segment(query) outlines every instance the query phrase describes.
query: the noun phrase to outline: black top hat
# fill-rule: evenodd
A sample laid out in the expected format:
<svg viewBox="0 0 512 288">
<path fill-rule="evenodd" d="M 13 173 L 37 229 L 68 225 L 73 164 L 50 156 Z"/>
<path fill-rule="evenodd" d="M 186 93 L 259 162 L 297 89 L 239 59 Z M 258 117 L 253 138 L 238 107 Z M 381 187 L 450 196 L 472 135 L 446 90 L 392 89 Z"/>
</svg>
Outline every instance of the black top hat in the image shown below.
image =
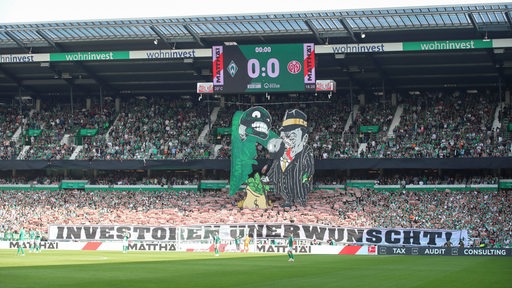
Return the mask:
<svg viewBox="0 0 512 288">
<path fill-rule="evenodd" d="M 284 131 L 290 131 L 294 130 L 298 128 L 306 128 L 307 126 L 307 117 L 305 113 L 300 110 L 296 109 L 292 109 L 294 110 L 287 110 L 285 115 L 283 119 L 281 130 Z"/>
</svg>

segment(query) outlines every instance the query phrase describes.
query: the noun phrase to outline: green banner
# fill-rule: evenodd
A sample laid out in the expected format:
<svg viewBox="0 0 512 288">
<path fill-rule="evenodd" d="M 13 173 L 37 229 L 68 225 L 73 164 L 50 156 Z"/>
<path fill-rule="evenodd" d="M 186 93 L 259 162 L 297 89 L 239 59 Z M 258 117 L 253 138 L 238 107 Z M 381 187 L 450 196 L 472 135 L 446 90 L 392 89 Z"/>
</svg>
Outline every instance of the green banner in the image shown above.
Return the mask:
<svg viewBox="0 0 512 288">
<path fill-rule="evenodd" d="M 200 182 L 200 189 L 219 189 L 226 188 L 228 185 L 228 181 L 226 180 L 204 180 Z"/>
<path fill-rule="evenodd" d="M 216 135 L 230 135 L 231 133 L 231 127 L 227 128 L 229 127 L 220 127 L 216 129 Z"/>
<path fill-rule="evenodd" d="M 59 186 L 57 185 L 43 185 L 35 184 L 37 185 L 25 184 L 2 184 L 4 185 L 0 185 L 0 191 L 2 190 L 6 190 L 27 191 L 44 191 L 48 190 L 52 191 L 59 190 Z"/>
<path fill-rule="evenodd" d="M 407 191 L 430 192 L 437 192 L 460 191 L 466 191 L 470 192 L 475 191 L 497 191 L 499 185 L 495 184 L 480 184 L 476 185 L 454 184 L 440 184 L 438 185 L 407 185 L 404 187 L 400 185 L 375 185 L 374 189 L 379 192 L 390 191 Z"/>
<path fill-rule="evenodd" d="M 499 188 L 502 189 L 512 189 L 512 179 L 503 179 L 499 181 Z"/>
<path fill-rule="evenodd" d="M 508 132 L 512 132 L 512 123 L 509 123 L 507 126 L 507 130 Z"/>
<path fill-rule="evenodd" d="M 31 136 L 38 136 L 42 133 L 42 129 L 30 129 L 26 131 L 26 135 Z"/>
<path fill-rule="evenodd" d="M 129 51 L 101 51 L 99 52 L 84 52 L 62 53 L 50 53 L 50 61 L 100 61 L 121 60 L 130 59 Z"/>
<path fill-rule="evenodd" d="M 493 48 L 493 44 L 491 40 L 444 40 L 440 41 L 435 41 L 413 42 L 403 42 L 403 51 L 418 51 L 441 50 L 465 50 L 487 48 Z"/>
<path fill-rule="evenodd" d="M 197 58 L 202 57 L 211 59 L 212 55 L 212 49 L 186 49 L 182 50 L 152 50 L 130 51 L 88 51 L 64 53 L 42 53 L 20 54 L 0 54 L 0 63 L 25 63 L 66 61 L 70 62 L 75 61 L 107 61 L 137 59 L 158 59 L 181 58 Z M 512 47 L 512 38 L 504 38 L 495 40 L 470 39 L 466 40 L 445 40 L 416 42 L 368 43 L 346 44 L 315 45 L 315 54 L 365 53 L 377 53 L 407 51 L 464 50 L 490 48 L 503 48 Z"/>
<path fill-rule="evenodd" d="M 375 181 L 373 180 L 354 180 L 350 181 L 347 181 L 346 185 L 345 185 L 346 187 L 361 188 L 374 188 L 375 184 Z"/>
<path fill-rule="evenodd" d="M 83 137 L 86 136 L 95 136 L 97 134 L 98 130 L 99 129 L 87 129 L 83 128 L 79 130 L 78 135 Z"/>
<path fill-rule="evenodd" d="M 360 132 L 367 133 L 376 133 L 378 132 L 380 127 L 378 126 L 360 126 Z"/>
<path fill-rule="evenodd" d="M 65 189 L 85 189 L 85 187 L 88 182 L 88 180 L 63 180 L 60 185 L 60 188 Z"/>
<path fill-rule="evenodd" d="M 318 185 L 314 187 L 315 192 L 316 191 L 321 190 L 332 190 L 341 189 L 345 189 L 345 185 L 341 185 L 341 184 L 339 185 Z"/>
<path fill-rule="evenodd" d="M 119 191 L 123 191 L 142 192 L 140 193 L 149 192 L 176 192 L 185 191 L 198 192 L 198 185 L 177 185 L 169 186 L 163 185 L 165 186 L 157 185 L 111 185 L 85 185 L 85 191 L 101 191 L 110 192 Z"/>
</svg>

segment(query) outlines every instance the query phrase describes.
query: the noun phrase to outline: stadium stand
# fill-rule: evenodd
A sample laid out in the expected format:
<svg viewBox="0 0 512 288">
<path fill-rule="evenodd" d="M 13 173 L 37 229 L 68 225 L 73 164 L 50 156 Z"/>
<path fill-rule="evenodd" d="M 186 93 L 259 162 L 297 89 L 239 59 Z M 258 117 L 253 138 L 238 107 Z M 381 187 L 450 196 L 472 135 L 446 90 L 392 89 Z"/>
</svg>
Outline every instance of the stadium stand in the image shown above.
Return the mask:
<svg viewBox="0 0 512 288">
<path fill-rule="evenodd" d="M 384 193 L 369 189 L 352 188 L 345 190 L 318 190 L 311 194 L 307 207 L 296 208 L 282 208 L 276 198 L 270 197 L 276 204 L 267 209 L 241 209 L 237 202 L 241 200 L 239 195 L 232 198 L 228 197 L 226 191 L 180 192 L 86 191 L 75 190 L 69 191 L 30 191 L 24 192 L 3 190 L 1 194 L 2 205 L 0 211 L 2 218 L 1 233 L 20 223 L 28 223 L 28 228 L 44 229 L 47 223 L 92 225 L 99 224 L 109 224 L 165 225 L 169 223 L 176 225 L 247 223 L 286 223 L 290 222 L 320 224 L 332 226 L 369 228 L 373 227 L 390 228 L 453 229 L 468 229 L 473 237 L 486 242 L 491 241 L 503 244 L 512 237 L 510 222 L 503 220 L 512 215 L 512 202 L 511 195 L 505 191 L 481 192 L 476 190 L 470 191 L 399 191 Z"/>
<path fill-rule="evenodd" d="M 160 19 L 114 20 L 65 23 L 0 24 L 0 232 L 5 234 L 19 223 L 27 223 L 29 229 L 51 224 L 101 224 L 182 225 L 212 223 L 294 222 L 350 227 L 391 227 L 434 229 L 468 229 L 473 237 L 489 243 L 511 243 L 512 196 L 508 182 L 512 177 L 512 107 L 510 103 L 510 85 L 512 81 L 511 3 L 489 5 L 464 5 L 359 11 L 328 11 L 301 13 Z M 243 194 L 228 196 L 226 189 L 172 190 L 174 186 L 186 185 L 199 187 L 202 180 L 225 180 L 229 178 L 231 154 L 231 127 L 234 113 L 252 106 L 262 106 L 272 114 L 273 131 L 278 132 L 287 109 L 299 108 L 307 115 L 309 142 L 314 149 L 316 190 L 309 195 L 307 206 L 283 208 L 280 195 L 269 194 L 270 206 L 266 210 L 242 209 Z M 236 41 L 237 45 L 258 44 L 263 41 L 267 45 L 290 43 L 315 43 L 316 80 L 334 80 L 337 91 L 297 91 L 246 93 L 199 93 L 196 85 L 213 82 L 212 47 Z M 80 180 L 89 185 L 107 186 L 102 190 L 81 188 L 63 189 L 62 182 Z M 260 144 L 258 148 L 258 168 L 269 162 L 268 152 Z M 450 185 L 461 189 L 426 189 L 425 185 Z M 371 187 L 350 186 L 353 181 L 366 181 Z M 379 190 L 380 185 L 396 187 L 389 191 Z M 144 189 L 150 186 L 159 187 L 157 192 Z M 140 190 L 122 189 L 132 185 Z"/>
</svg>

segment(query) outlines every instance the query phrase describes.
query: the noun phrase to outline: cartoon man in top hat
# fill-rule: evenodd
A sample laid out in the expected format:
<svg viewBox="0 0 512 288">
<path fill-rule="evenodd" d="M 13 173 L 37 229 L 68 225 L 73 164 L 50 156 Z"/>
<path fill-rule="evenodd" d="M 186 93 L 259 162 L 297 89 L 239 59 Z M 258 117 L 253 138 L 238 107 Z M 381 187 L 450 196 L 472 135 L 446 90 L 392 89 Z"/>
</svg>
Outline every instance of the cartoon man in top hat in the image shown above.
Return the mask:
<svg viewBox="0 0 512 288">
<path fill-rule="evenodd" d="M 297 109 L 286 111 L 280 130 L 280 138 L 271 140 L 269 151 L 275 153 L 273 162 L 268 172 L 267 177 L 275 186 L 276 192 L 282 196 L 285 201 L 284 207 L 290 207 L 294 204 L 304 206 L 306 203 L 307 195 L 313 188 L 314 160 L 312 147 L 307 144 L 308 137 L 307 130 L 307 117 L 305 113 Z"/>
</svg>

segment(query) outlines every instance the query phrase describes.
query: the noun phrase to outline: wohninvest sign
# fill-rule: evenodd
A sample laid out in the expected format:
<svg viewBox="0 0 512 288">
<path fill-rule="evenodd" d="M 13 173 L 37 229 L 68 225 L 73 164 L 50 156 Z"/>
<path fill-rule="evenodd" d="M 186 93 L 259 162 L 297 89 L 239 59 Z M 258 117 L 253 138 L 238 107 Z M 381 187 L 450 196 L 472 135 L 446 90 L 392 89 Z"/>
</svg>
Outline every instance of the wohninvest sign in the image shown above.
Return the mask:
<svg viewBox="0 0 512 288">
<path fill-rule="evenodd" d="M 414 42 L 403 42 L 403 51 L 418 51 L 441 50 L 465 50 L 476 49 L 493 48 L 493 42 L 489 40 L 447 40 L 443 41 L 436 41 Z"/>
<path fill-rule="evenodd" d="M 85 52 L 63 53 L 50 53 L 50 61 L 103 61 L 114 60 L 129 59 L 129 51 L 120 51 L 116 52 L 112 51 L 108 51 L 104 52 Z"/>
</svg>

